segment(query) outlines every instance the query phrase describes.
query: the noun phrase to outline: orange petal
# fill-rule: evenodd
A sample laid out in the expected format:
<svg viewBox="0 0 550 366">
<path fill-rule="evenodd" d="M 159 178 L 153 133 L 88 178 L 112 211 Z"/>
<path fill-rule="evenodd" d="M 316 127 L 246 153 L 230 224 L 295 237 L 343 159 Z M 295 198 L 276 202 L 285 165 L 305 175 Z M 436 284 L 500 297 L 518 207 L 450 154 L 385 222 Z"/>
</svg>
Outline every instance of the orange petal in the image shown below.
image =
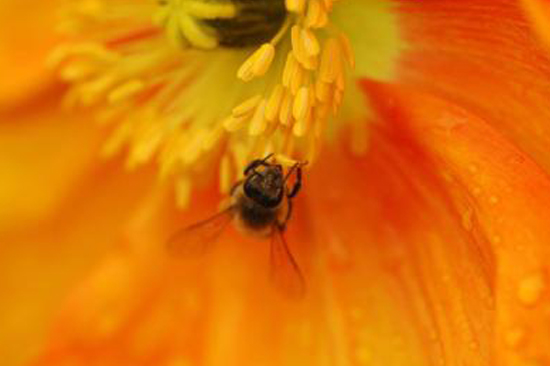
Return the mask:
<svg viewBox="0 0 550 366">
<path fill-rule="evenodd" d="M 227 366 L 260 363 L 264 365 L 299 364 L 338 364 L 423 365 L 438 362 L 486 365 L 492 357 L 492 287 L 494 270 L 487 245 L 478 242 L 465 230 L 432 162 L 402 130 L 374 129 L 371 154 L 363 160 L 336 149 L 322 156 L 314 169 L 306 175 L 303 194 L 296 201 L 295 212 L 286 237 L 305 275 L 308 291 L 303 301 L 289 301 L 274 290 L 268 280 L 268 243 L 248 238 L 229 230 L 210 254 L 201 260 L 189 261 L 163 258 L 166 239 L 179 222 L 183 225 L 207 216 L 216 205 L 217 197 L 207 192 L 197 198 L 189 213 L 176 217 L 163 200 L 141 208 L 130 228 L 126 244 L 133 249 L 114 254 L 85 282 L 80 284 L 55 327 L 48 348 L 37 364 L 46 365 L 71 361 L 82 364 L 198 364 Z"/>
<path fill-rule="evenodd" d="M 403 1 L 399 9 L 402 31 L 409 44 L 402 56 L 399 81 L 429 91 L 469 110 L 473 111 L 511 139 L 549 172 L 550 170 L 550 123 L 550 110 L 548 106 L 550 83 L 550 55 L 534 33 L 520 6 L 515 1 L 501 0 L 482 2 L 474 0 L 456 1 L 452 0 L 434 1 Z"/>
<path fill-rule="evenodd" d="M 58 210 L 54 218 L 43 221 L 39 224 L 27 224 L 25 227 L 0 233 L 0 295 L 2 299 L 0 306 L 0 321 L 3 325 L 0 331 L 0 350 L 3 365 L 21 364 L 38 353 L 43 346 L 45 334 L 66 295 L 113 246 L 114 242 L 120 237 L 120 226 L 139 201 L 149 182 L 152 171 L 129 175 L 120 171 L 120 162 L 106 166 L 98 166 L 89 170 L 83 180 Z"/>
<path fill-rule="evenodd" d="M 51 73 L 45 68 L 45 60 L 58 38 L 56 30 L 57 15 L 59 0 L 5 0 L 0 3 L 0 110 L 33 96 L 38 92 L 43 90 L 48 83 L 53 80 Z"/>
<path fill-rule="evenodd" d="M 129 175 L 121 170 L 121 162 L 102 163 L 97 156 L 101 132 L 85 113 L 61 112 L 59 103 L 60 91 L 52 89 L 18 108 L 0 113 L 0 230 L 0 321 L 0 352 L 3 364 L 20 364 L 37 353 L 43 341 L 44 333 L 67 291 L 110 246 L 119 233 L 121 225 L 153 174 Z"/>
<path fill-rule="evenodd" d="M 79 183 L 74 183 L 70 192 L 57 207 L 56 215 L 37 223 L 29 223 L 18 229 L 11 228 L 7 233 L 4 229 L 0 236 L 0 321 L 3 325 L 0 330 L 0 352 L 3 364 L 20 364 L 36 355 L 43 346 L 46 332 L 68 293 L 112 247 L 120 235 L 121 225 L 134 209 L 151 182 L 152 170 L 130 175 L 120 169 L 122 161 L 105 165 L 100 165 L 90 168 Z"/>
<path fill-rule="evenodd" d="M 387 121 L 394 121 L 402 129 L 410 131 L 434 162 L 434 170 L 442 174 L 457 211 L 456 221 L 462 221 L 464 231 L 471 239 L 471 246 L 477 249 L 479 258 L 485 260 L 480 262 L 491 280 L 490 264 L 494 262 L 495 278 L 489 282 L 495 300 L 494 317 L 496 323 L 494 328 L 496 359 L 497 365 L 543 364 L 550 359 L 550 352 L 547 346 L 550 339 L 550 314 L 548 310 L 549 292 L 550 234 L 550 178 L 537 164 L 507 141 L 493 126 L 477 116 L 441 100 L 417 93 L 385 86 L 370 84 L 366 86 L 377 108 Z M 476 290 L 468 271 L 464 269 L 459 273 L 463 279 L 456 293 L 466 290 L 470 295 Z M 478 322 L 481 316 L 474 313 L 471 321 Z M 462 256 L 456 255 L 456 262 L 461 261 Z M 445 250 L 454 239 L 450 237 Z M 491 301 L 492 296 L 488 296 L 486 301 Z"/>
<path fill-rule="evenodd" d="M 531 20 L 535 31 L 537 31 L 541 37 L 546 43 L 550 42 L 550 2 L 546 0 L 522 0 L 523 7 L 527 15 Z"/>
<path fill-rule="evenodd" d="M 51 90 L 16 110 L 9 112 L 0 112 L 0 192 L 0 231 L 29 224 L 29 222 L 47 218 L 55 212 L 70 192 L 89 170 L 92 165 L 97 163 L 98 149 L 101 134 L 94 122 L 84 113 L 71 113 L 61 110 L 60 101 L 60 91 Z"/>
</svg>

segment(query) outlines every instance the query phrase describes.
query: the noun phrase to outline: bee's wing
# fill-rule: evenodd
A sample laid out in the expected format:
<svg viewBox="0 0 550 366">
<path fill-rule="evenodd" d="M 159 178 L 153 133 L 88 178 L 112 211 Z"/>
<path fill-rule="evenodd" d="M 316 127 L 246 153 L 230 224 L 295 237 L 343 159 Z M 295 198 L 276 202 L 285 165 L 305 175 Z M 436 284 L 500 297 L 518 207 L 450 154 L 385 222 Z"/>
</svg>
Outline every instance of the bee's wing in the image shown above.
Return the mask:
<svg viewBox="0 0 550 366">
<path fill-rule="evenodd" d="M 168 251 L 173 254 L 179 256 L 199 256 L 205 253 L 213 244 L 233 218 L 234 212 L 234 207 L 229 207 L 223 211 L 207 219 L 191 225 L 178 231 L 168 240 L 167 245 Z"/>
<path fill-rule="evenodd" d="M 271 263 L 271 279 L 278 290 L 279 290 L 289 297 L 297 299 L 303 297 L 305 290 L 305 282 L 302 274 L 285 241 L 282 230 L 278 225 L 274 225 L 272 234 L 270 259 Z"/>
</svg>

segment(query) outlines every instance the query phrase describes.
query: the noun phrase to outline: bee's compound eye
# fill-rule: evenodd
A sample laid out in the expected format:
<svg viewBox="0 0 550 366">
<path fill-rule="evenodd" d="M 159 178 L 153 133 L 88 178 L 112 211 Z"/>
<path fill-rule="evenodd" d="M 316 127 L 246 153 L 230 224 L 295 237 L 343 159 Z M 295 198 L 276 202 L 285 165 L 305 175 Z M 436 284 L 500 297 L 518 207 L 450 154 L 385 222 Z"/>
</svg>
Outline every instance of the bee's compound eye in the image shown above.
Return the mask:
<svg viewBox="0 0 550 366">
<path fill-rule="evenodd" d="M 284 0 L 232 0 L 231 2 L 237 9 L 236 15 L 231 18 L 223 18 L 203 20 L 204 23 L 216 31 L 218 40 L 220 46 L 231 48 L 238 48 L 255 46 L 260 45 L 271 40 L 279 31 L 283 25 L 285 20 L 286 14 L 285 4 Z M 213 3 L 222 0 L 209 0 Z"/>
</svg>

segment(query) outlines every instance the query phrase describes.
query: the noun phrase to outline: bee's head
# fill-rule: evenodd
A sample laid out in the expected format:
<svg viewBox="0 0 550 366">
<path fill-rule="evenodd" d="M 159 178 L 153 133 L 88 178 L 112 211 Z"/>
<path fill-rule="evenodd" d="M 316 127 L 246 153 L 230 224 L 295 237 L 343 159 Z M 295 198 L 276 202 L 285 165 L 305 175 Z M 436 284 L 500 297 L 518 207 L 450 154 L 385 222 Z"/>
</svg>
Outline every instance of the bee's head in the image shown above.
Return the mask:
<svg viewBox="0 0 550 366">
<path fill-rule="evenodd" d="M 269 208 L 273 208 L 279 205 L 282 201 L 284 190 L 284 180 L 282 167 L 279 165 L 268 165 L 252 171 L 246 177 L 244 185 L 244 191 L 247 196 L 263 206 Z"/>
</svg>

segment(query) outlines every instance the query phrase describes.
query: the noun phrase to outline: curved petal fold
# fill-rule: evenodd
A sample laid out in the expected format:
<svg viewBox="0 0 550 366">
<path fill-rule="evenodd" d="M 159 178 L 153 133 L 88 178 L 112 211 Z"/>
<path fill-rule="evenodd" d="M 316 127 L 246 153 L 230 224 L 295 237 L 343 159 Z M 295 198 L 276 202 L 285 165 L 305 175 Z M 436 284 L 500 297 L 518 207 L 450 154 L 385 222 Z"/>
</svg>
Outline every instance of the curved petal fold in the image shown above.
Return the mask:
<svg viewBox="0 0 550 366">
<path fill-rule="evenodd" d="M 445 178 L 447 189 L 451 194 L 465 233 L 479 249 L 480 257 L 493 258 L 489 263 L 494 263 L 494 279 L 489 282 L 492 295 L 486 300 L 494 303 L 494 341 L 496 365 L 544 364 L 550 357 L 547 345 L 550 338 L 550 317 L 547 306 L 550 294 L 548 290 L 548 274 L 550 259 L 550 226 L 550 176 L 527 155 L 510 143 L 490 123 L 471 113 L 440 99 L 413 91 L 370 83 L 365 86 L 375 107 L 383 118 L 391 123 L 398 123 L 411 132 L 422 147 L 436 163 L 435 167 Z M 471 293 L 469 280 L 463 283 Z M 479 322 L 480 314 L 475 314 L 475 322 Z"/>
<path fill-rule="evenodd" d="M 546 170 L 550 172 L 550 131 L 548 102 L 550 94 L 550 55 L 544 44 L 540 42 L 521 6 L 520 2 L 503 0 L 487 1 L 482 2 L 474 0 L 458 1 L 417 1 L 401 0 L 398 7 L 402 34 L 408 44 L 399 63 L 398 82 L 414 86 L 444 98 L 471 111 L 493 125 Z"/>
<path fill-rule="evenodd" d="M 0 5 L 0 110 L 7 108 L 30 99 L 43 90 L 54 81 L 53 74 L 46 67 L 46 59 L 59 38 L 56 31 L 59 0 L 45 0 L 41 1 L 25 0 L 4 0 Z"/>
<path fill-rule="evenodd" d="M 545 43 L 549 46 L 550 38 L 550 2 L 546 0 L 522 0 L 521 2 L 528 17 L 531 19 L 533 28 L 540 36 Z"/>
</svg>

